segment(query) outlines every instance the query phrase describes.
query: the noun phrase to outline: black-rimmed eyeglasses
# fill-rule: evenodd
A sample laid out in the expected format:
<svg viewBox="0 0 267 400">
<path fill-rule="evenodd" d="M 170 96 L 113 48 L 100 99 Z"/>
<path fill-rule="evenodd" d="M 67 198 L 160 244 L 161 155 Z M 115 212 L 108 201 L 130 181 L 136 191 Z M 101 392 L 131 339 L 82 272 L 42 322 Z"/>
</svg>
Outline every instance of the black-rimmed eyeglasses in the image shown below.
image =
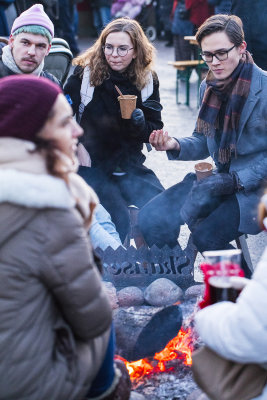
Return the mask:
<svg viewBox="0 0 267 400">
<path fill-rule="evenodd" d="M 214 55 L 219 61 L 223 61 L 227 59 L 228 59 L 228 53 L 235 47 L 235 45 L 230 48 L 231 49 L 225 50 L 218 50 L 218 51 L 214 53 L 208 52 L 201 52 L 200 54 L 202 58 L 205 62 L 212 62 Z"/>
<path fill-rule="evenodd" d="M 125 56 L 129 53 L 127 52 L 131 50 L 134 48 L 130 48 L 127 46 L 121 46 L 115 47 L 109 44 L 107 44 L 102 47 L 105 54 L 108 55 L 112 55 L 114 51 L 114 49 L 117 49 L 117 52 L 118 56 L 124 57 Z"/>
</svg>

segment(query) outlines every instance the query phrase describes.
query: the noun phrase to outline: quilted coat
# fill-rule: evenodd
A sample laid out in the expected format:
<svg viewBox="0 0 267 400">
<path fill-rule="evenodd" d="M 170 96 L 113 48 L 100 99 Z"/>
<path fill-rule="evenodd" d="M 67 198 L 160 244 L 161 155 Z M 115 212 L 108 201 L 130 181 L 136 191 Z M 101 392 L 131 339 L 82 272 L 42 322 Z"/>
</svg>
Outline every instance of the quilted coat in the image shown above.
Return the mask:
<svg viewBox="0 0 267 400">
<path fill-rule="evenodd" d="M 87 392 L 104 358 L 109 336 L 111 320 L 111 309 L 98 271 L 94 263 L 91 246 L 84 225 L 84 219 L 76 207 L 76 201 L 65 181 L 44 173 L 41 161 L 36 154 L 29 153 L 32 143 L 16 139 L 0 138 L 0 332 L 0 400 L 82 400 Z M 76 188 L 80 185 L 77 179 Z"/>
</svg>

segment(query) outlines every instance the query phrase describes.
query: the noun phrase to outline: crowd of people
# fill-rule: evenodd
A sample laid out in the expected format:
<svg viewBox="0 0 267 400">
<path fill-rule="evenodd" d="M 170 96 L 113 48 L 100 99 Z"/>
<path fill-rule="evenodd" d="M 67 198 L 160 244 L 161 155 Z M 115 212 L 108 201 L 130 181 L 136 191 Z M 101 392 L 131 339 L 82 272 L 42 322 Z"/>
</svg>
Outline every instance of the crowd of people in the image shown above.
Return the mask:
<svg viewBox="0 0 267 400">
<path fill-rule="evenodd" d="M 206 11 L 194 14 L 194 0 L 185 0 L 184 9 L 191 10 L 190 24 L 209 72 L 200 87 L 201 104 L 192 136 L 178 139 L 169 136 L 163 126 L 158 77 L 154 69 L 155 47 L 148 39 L 139 23 L 133 19 L 121 17 L 108 22 L 93 45 L 73 61 L 75 68 L 64 87 L 50 72 L 44 70 L 44 59 L 49 53 L 54 35 L 54 25 L 41 4 L 34 4 L 14 19 L 8 43 L 0 50 L 0 219 L 2 228 L 0 235 L 0 308 L 0 341 L 1 367 L 0 392 L 3 399 L 56 400 L 107 399 L 128 400 L 132 389 L 125 363 L 114 359 L 115 341 L 111 308 L 101 277 L 101 264 L 94 254 L 94 247 L 122 246 L 130 229 L 129 206 L 134 205 L 140 209 L 138 223 L 147 245 L 177 247 L 181 225 L 187 223 L 198 251 L 232 249 L 231 241 L 244 234 L 256 234 L 266 228 L 266 197 L 263 193 L 267 180 L 267 96 L 267 72 L 257 65 L 247 47 L 241 19 L 235 15 L 222 14 L 219 5 L 227 7 L 222 1 L 205 2 Z M 264 351 L 265 331 L 266 251 L 253 276 L 244 258 L 241 265 L 247 278 L 251 278 L 236 302 L 211 305 L 197 314 L 196 326 L 205 343 L 224 357 L 237 361 L 267 364 L 267 357 Z M 165 151 L 170 160 L 203 160 L 210 156 L 216 166 L 212 175 L 198 182 L 193 172 L 166 191 L 154 172 L 144 166 L 143 145 L 152 146 L 158 151 Z M 128 118 L 123 118 L 117 94 L 135 96 L 136 106 Z M 253 328 L 248 332 L 250 321 L 256 321 L 256 339 L 252 344 Z M 210 6 L 218 7 L 218 14 L 210 15 Z M 260 219 L 257 208 L 262 197 Z M 259 400 L 266 399 L 265 388 Z M 221 315 L 221 323 L 217 323 L 217 315 Z"/>
<path fill-rule="evenodd" d="M 176 61 L 189 60 L 197 57 L 196 48 L 189 43 L 184 37 L 194 35 L 201 24 L 210 16 L 214 14 L 233 14 L 242 18 L 248 49 L 253 55 L 256 63 L 265 70 L 267 69 L 266 53 L 265 49 L 266 35 L 265 30 L 267 5 L 265 0 L 259 0 L 255 3 L 249 0 L 159 0 L 155 2 L 149 0 L 50 0 L 40 1 L 44 6 L 45 10 L 55 25 L 56 36 L 64 38 L 68 43 L 75 58 L 80 52 L 77 40 L 79 32 L 79 10 L 84 14 L 83 10 L 92 17 L 86 19 L 91 23 L 90 33 L 99 36 L 103 28 L 113 19 L 126 16 L 132 19 L 140 19 L 146 28 L 148 24 L 153 24 L 158 38 L 167 41 L 166 46 L 174 46 L 174 56 Z M 34 4 L 34 0 L 1 0 L 0 5 L 0 35 L 8 36 L 10 23 L 17 15 Z M 149 9 L 146 14 L 145 9 Z"/>
</svg>

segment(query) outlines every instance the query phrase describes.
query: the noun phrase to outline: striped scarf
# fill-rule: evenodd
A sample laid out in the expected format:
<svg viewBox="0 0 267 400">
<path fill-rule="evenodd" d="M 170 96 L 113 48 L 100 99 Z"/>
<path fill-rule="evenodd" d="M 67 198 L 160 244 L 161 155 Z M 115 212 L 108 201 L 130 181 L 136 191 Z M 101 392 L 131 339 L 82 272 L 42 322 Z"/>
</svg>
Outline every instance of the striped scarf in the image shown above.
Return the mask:
<svg viewBox="0 0 267 400">
<path fill-rule="evenodd" d="M 248 51 L 246 51 L 244 59 L 241 59 L 237 67 L 229 77 L 221 81 L 215 79 L 211 69 L 206 78 L 207 87 L 205 91 L 201 108 L 199 112 L 196 131 L 203 134 L 208 137 L 214 137 L 216 131 L 219 127 L 219 113 L 223 99 L 227 98 L 226 108 L 224 117 L 223 128 L 219 148 L 218 161 L 224 165 L 230 161 L 232 153 L 236 154 L 237 133 L 241 114 L 249 93 L 252 75 L 253 61 L 252 57 Z"/>
</svg>

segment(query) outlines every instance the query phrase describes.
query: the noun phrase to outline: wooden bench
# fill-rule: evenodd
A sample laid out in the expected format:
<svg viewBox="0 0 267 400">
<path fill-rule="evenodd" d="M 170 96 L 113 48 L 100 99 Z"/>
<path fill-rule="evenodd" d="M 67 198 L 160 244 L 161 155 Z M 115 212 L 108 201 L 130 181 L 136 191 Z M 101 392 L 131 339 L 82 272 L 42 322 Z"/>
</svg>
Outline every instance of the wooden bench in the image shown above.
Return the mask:
<svg viewBox="0 0 267 400">
<path fill-rule="evenodd" d="M 176 75 L 176 103 L 179 104 L 179 85 L 180 81 L 184 81 L 186 84 L 186 99 L 185 103 L 188 107 L 190 104 L 190 77 L 193 70 L 194 69 L 196 70 L 198 77 L 198 87 L 200 86 L 201 80 L 201 72 L 206 65 L 203 60 L 185 60 L 183 61 L 169 61 L 168 64 L 171 65 L 177 70 Z"/>
</svg>

